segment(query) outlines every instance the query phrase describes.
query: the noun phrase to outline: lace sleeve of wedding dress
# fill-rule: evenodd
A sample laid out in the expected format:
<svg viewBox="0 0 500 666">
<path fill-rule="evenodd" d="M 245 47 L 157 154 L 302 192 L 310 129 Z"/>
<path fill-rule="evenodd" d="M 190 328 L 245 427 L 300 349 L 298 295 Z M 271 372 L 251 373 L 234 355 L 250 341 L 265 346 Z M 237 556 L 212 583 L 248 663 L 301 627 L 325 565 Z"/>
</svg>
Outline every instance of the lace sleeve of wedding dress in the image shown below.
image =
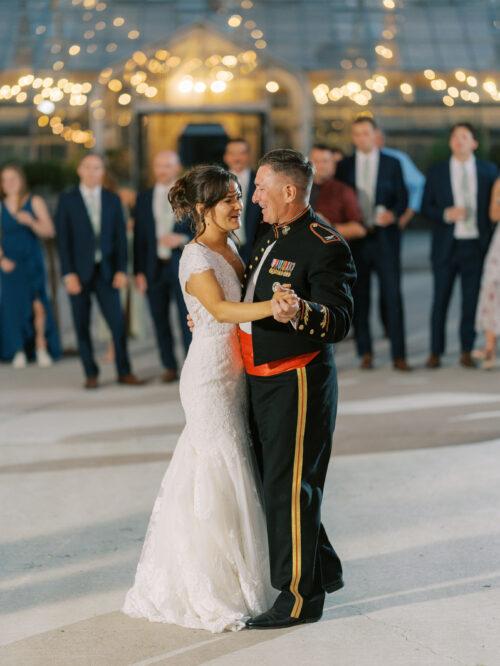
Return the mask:
<svg viewBox="0 0 500 666">
<path fill-rule="evenodd" d="M 186 284 L 192 274 L 199 273 L 214 269 L 213 265 L 210 261 L 210 254 L 208 250 L 200 244 L 196 243 L 189 243 L 184 249 L 181 257 L 179 269 L 179 279 L 183 290 L 185 292 Z"/>
</svg>

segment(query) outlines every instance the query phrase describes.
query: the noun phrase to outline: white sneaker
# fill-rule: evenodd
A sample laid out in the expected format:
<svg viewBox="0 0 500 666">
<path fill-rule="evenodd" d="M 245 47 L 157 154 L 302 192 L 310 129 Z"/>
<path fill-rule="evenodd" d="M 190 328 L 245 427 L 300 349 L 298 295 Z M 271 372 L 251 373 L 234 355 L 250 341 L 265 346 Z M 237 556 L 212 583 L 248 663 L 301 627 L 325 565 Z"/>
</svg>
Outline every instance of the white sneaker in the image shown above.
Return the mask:
<svg viewBox="0 0 500 666">
<path fill-rule="evenodd" d="M 12 362 L 12 366 L 17 369 L 21 369 L 26 368 L 27 364 L 27 360 L 26 355 L 23 351 L 18 351 L 15 355 Z"/>
<path fill-rule="evenodd" d="M 37 366 L 44 368 L 52 366 L 53 362 L 51 358 L 46 349 L 40 348 L 42 349 L 37 349 L 36 354 Z"/>
</svg>

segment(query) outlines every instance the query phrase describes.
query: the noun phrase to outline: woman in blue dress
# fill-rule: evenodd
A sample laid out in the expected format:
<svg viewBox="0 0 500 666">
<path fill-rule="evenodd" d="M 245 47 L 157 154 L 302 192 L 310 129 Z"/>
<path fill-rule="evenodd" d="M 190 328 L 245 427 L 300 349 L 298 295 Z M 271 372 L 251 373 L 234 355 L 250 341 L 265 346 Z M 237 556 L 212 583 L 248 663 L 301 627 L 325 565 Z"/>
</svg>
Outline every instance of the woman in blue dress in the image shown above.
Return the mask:
<svg viewBox="0 0 500 666">
<path fill-rule="evenodd" d="M 54 237 L 54 227 L 43 198 L 29 195 L 24 172 L 16 165 L 7 165 L 0 171 L 1 214 L 0 219 L 0 360 L 9 361 L 17 368 L 25 368 L 28 359 L 34 357 L 40 367 L 49 367 L 61 354 L 59 338 L 46 288 L 46 271 L 40 238 Z"/>
</svg>

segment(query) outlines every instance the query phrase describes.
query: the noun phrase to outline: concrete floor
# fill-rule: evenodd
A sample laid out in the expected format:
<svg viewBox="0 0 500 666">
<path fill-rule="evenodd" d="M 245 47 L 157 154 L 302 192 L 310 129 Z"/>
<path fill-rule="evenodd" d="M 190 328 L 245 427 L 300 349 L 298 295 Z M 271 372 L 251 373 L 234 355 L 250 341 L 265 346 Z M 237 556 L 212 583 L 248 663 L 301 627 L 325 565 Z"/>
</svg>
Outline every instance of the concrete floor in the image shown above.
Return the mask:
<svg viewBox="0 0 500 666">
<path fill-rule="evenodd" d="M 451 664 L 494 666 L 500 663 L 500 549 L 498 472 L 500 460 L 500 372 L 467 371 L 456 366 L 456 302 L 450 314 L 450 353 L 442 370 L 431 372 L 422 368 L 427 349 L 430 279 L 425 267 L 426 238 L 420 235 L 407 235 L 405 250 L 405 289 L 409 345 L 416 370 L 408 375 L 395 374 L 387 365 L 387 342 L 377 341 L 378 370 L 366 373 L 356 370 L 352 341 L 343 342 L 337 349 L 341 397 L 335 448 L 324 497 L 324 521 L 345 565 L 346 588 L 328 597 L 322 622 L 288 631 L 250 632 L 216 635 L 127 618 L 117 611 L 132 580 L 154 497 L 184 422 L 176 387 L 159 384 L 156 354 L 150 340 L 132 345 L 136 371 L 151 381 L 141 389 L 115 386 L 111 367 L 103 369 L 104 386 L 95 394 L 81 390 L 78 361 L 68 359 L 45 371 L 30 367 L 23 372 L 0 366 L 1 403 L 0 408 L 0 663 L 11 666 L 82 665 L 246 665 L 429 666 Z"/>
</svg>

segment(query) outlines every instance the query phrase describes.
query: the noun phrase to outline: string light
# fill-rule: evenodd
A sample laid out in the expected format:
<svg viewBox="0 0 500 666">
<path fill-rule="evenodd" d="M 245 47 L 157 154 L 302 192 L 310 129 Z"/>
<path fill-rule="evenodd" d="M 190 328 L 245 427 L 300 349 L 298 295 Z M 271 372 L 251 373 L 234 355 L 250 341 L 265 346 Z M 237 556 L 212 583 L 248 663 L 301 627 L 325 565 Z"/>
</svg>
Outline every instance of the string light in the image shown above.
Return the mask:
<svg viewBox="0 0 500 666">
<path fill-rule="evenodd" d="M 227 87 L 227 86 L 226 82 L 217 80 L 211 83 L 210 88 L 212 92 L 217 93 L 221 93 L 225 91 Z"/>
<path fill-rule="evenodd" d="M 265 86 L 267 91 L 271 93 L 277 93 L 280 87 L 278 83 L 278 82 L 271 80 L 273 81 L 268 81 Z"/>
</svg>

